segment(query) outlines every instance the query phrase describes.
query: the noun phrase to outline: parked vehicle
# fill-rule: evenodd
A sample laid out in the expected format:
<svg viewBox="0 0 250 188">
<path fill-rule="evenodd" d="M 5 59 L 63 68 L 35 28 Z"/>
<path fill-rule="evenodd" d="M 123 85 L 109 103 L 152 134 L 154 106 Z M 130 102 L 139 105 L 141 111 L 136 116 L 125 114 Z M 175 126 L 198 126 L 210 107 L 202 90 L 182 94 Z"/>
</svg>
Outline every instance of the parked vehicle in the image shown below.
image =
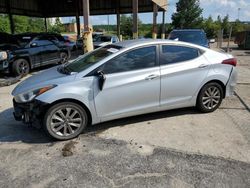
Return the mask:
<svg viewBox="0 0 250 188">
<path fill-rule="evenodd" d="M 93 44 L 95 49 L 101 47 L 105 45 L 111 44 L 119 42 L 119 38 L 118 37 L 114 35 L 109 35 L 111 36 L 107 35 L 104 35 L 96 37 L 93 41 L 94 42 Z"/>
<path fill-rule="evenodd" d="M 76 43 L 77 49 L 83 49 L 83 38 L 81 37 L 77 39 Z M 104 35 L 104 33 L 102 32 L 95 32 L 92 34 L 92 38 L 94 42 L 95 41 L 97 37 Z"/>
<path fill-rule="evenodd" d="M 65 34 L 63 37 L 65 41 L 65 45 L 68 46 L 71 51 L 75 51 L 77 49 L 77 45 L 75 41 L 73 41 L 69 36 L 65 36 Z"/>
<path fill-rule="evenodd" d="M 5 55 L 0 58 L 0 72 L 10 72 L 17 76 L 21 75 L 23 76 L 29 73 L 31 69 L 45 65 L 60 62 L 65 64 L 70 56 L 69 48 L 65 45 L 63 37 L 61 35 L 50 33 L 23 33 L 25 34 L 11 35 L 10 36 L 12 42 L 6 41 L 8 42 L 0 44 L 0 48 L 1 54 L 7 54 L 7 56 Z"/>
<path fill-rule="evenodd" d="M 188 42 L 199 45 L 206 47 L 209 47 L 209 43 L 213 43 L 215 42 L 214 39 L 211 39 L 209 42 L 204 31 L 200 29 L 183 29 L 181 30 L 173 30 L 169 35 L 168 39 L 172 40 L 176 40 L 181 41 Z"/>
<path fill-rule="evenodd" d="M 17 86 L 12 93 L 14 97 L 14 115 L 16 119 L 28 123 L 35 123 L 39 120 L 41 120 L 46 131 L 50 136 L 60 140 L 65 140 L 73 138 L 77 136 L 89 125 L 125 117 L 171 109 L 195 106 L 202 112 L 212 112 L 218 108 L 225 97 L 232 95 L 236 84 L 236 59 L 231 55 L 214 51 L 204 47 L 183 42 L 163 40 L 134 40 L 132 41 L 126 41 L 105 46 L 97 49 L 80 57 L 73 62 L 58 66 L 28 78 Z"/>
<path fill-rule="evenodd" d="M 244 32 L 240 32 L 236 34 L 235 40 L 235 44 L 238 44 L 239 48 L 244 49 L 250 49 L 250 31 L 242 31 Z"/>
</svg>

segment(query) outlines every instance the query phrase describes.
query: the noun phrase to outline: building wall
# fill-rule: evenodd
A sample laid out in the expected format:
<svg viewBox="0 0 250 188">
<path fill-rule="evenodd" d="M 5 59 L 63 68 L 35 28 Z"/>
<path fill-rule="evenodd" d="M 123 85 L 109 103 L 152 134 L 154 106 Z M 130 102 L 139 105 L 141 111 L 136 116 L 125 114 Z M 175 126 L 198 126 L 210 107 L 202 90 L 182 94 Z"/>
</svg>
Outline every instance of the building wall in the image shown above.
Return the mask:
<svg viewBox="0 0 250 188">
<path fill-rule="evenodd" d="M 67 32 L 70 32 L 77 33 L 77 24 L 75 23 L 65 23 L 67 24 L 63 24 L 65 28 L 66 33 Z M 80 29 L 82 32 L 83 26 L 83 24 L 80 24 Z"/>
</svg>

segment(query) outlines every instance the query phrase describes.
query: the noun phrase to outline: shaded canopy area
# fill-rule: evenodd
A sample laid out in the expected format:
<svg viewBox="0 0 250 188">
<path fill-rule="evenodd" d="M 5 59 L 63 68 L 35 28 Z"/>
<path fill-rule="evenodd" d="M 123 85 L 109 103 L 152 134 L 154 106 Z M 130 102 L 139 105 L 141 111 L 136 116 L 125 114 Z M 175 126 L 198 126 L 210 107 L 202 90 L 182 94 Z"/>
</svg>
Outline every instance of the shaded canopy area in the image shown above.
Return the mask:
<svg viewBox="0 0 250 188">
<path fill-rule="evenodd" d="M 0 13 L 12 14 L 29 16 L 38 17 L 55 17 L 74 16 L 77 14 L 83 15 L 83 0 L 48 0 L 50 1 L 44 0 L 0 0 Z M 132 13 L 132 0 L 89 0 L 90 15 L 96 15 L 115 14 L 119 13 L 121 14 Z M 159 11 L 166 9 L 167 0 L 138 0 L 138 12 L 142 13 L 145 12 L 153 12 L 153 3 L 157 3 L 159 7 Z"/>
</svg>

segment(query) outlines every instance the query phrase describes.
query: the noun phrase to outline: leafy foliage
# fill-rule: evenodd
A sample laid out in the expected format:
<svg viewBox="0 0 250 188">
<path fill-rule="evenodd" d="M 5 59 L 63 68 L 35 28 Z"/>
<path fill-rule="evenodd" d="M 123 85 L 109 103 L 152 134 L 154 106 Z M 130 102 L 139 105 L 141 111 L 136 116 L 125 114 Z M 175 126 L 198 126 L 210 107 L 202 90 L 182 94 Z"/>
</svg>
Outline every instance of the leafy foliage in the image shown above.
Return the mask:
<svg viewBox="0 0 250 188">
<path fill-rule="evenodd" d="M 53 24 L 52 26 L 50 22 L 48 25 L 48 31 L 51 32 L 60 34 L 61 33 L 65 31 L 65 29 L 59 18 L 56 18 L 54 26 Z"/>
<path fill-rule="evenodd" d="M 172 25 L 173 25 L 175 29 L 187 29 L 200 28 L 203 19 L 201 15 L 203 10 L 200 7 L 199 0 L 179 0 L 176 5 L 177 12 L 172 15 Z"/>
</svg>

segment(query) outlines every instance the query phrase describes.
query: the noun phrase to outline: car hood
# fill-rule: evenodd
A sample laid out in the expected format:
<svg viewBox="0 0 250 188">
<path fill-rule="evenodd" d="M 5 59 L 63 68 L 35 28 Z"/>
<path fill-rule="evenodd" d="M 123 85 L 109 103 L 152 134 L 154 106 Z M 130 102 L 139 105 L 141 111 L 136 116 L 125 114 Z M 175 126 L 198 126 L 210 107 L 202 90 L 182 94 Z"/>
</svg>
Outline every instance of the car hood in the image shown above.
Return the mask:
<svg viewBox="0 0 250 188">
<path fill-rule="evenodd" d="M 12 92 L 12 95 L 15 96 L 25 92 L 27 92 L 31 90 L 36 89 L 43 87 L 45 87 L 51 85 L 56 85 L 66 83 L 71 81 L 74 80 L 76 75 L 68 75 L 60 73 L 57 70 L 58 66 L 52 68 L 39 73 L 30 77 L 18 84 Z"/>
<path fill-rule="evenodd" d="M 0 44 L 0 50 L 4 51 L 8 51 L 9 50 L 10 51 L 15 50 L 19 48 L 21 48 L 17 45 L 13 44 Z"/>
</svg>

